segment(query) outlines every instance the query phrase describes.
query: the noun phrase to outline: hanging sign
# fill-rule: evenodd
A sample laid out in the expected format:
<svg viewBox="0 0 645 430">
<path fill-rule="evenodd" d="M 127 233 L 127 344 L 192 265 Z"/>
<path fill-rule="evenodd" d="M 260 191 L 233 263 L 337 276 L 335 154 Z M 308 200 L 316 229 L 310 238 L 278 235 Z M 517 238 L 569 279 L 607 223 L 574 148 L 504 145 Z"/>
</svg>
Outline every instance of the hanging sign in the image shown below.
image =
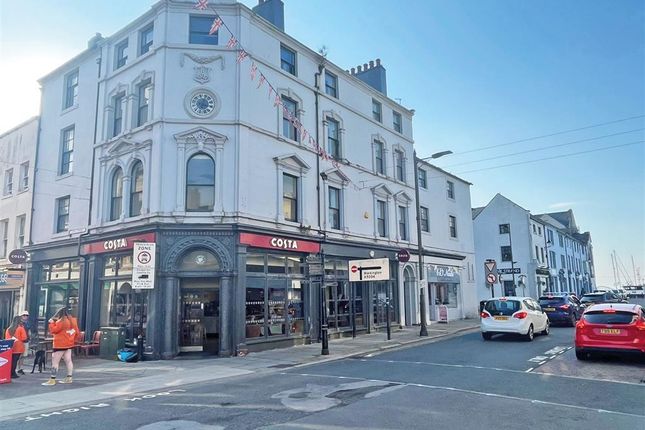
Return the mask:
<svg viewBox="0 0 645 430">
<path fill-rule="evenodd" d="M 147 242 L 134 242 L 133 262 L 132 285 L 132 289 L 154 289 L 155 273 L 155 262 L 156 244 Z"/>
</svg>

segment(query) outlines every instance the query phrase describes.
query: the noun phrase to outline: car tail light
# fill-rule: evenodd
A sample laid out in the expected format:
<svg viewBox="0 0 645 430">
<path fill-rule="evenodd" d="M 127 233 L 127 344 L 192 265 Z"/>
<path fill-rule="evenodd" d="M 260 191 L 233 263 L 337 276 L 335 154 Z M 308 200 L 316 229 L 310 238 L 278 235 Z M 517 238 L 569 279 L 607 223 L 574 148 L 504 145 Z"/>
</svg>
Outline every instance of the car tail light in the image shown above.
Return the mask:
<svg viewBox="0 0 645 430">
<path fill-rule="evenodd" d="M 576 329 L 577 329 L 581 330 L 585 328 L 585 324 L 584 319 L 581 318 L 576 324 Z"/>
<path fill-rule="evenodd" d="M 567 304 L 559 306 L 560 309 L 564 310 L 568 310 L 570 306 L 569 304 Z"/>
<path fill-rule="evenodd" d="M 636 323 L 636 328 L 641 331 L 645 331 L 645 320 L 641 319 L 643 318 L 638 318 L 638 319 Z"/>
<path fill-rule="evenodd" d="M 616 313 L 616 311 L 614 309 L 610 308 L 609 309 L 605 309 L 604 308 L 603 313 Z"/>
<path fill-rule="evenodd" d="M 491 316 L 485 311 L 483 311 L 480 313 L 480 317 L 483 318 L 487 318 Z"/>
<path fill-rule="evenodd" d="M 513 317 L 519 319 L 523 319 L 527 317 L 528 313 L 525 311 L 521 311 L 514 314 Z"/>
</svg>

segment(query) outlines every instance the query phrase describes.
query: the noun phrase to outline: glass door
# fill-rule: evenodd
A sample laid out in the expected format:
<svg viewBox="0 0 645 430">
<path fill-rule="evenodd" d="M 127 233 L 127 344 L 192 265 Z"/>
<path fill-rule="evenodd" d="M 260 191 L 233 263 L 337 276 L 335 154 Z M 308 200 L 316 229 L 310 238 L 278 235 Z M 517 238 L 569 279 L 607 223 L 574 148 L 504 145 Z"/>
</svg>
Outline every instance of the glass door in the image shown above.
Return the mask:
<svg viewBox="0 0 645 430">
<path fill-rule="evenodd" d="M 219 351 L 219 302 L 219 283 L 215 280 L 203 281 L 183 280 L 181 291 L 181 313 L 179 342 L 180 352 L 207 352 L 215 354 Z"/>
</svg>

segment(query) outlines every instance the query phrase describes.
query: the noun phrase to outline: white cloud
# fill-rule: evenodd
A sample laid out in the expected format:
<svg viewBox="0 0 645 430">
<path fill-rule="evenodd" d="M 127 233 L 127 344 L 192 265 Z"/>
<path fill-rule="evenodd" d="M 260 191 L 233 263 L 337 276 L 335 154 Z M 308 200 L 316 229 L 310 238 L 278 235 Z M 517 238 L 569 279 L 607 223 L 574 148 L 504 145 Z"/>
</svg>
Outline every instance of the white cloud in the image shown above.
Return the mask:
<svg viewBox="0 0 645 430">
<path fill-rule="evenodd" d="M 570 201 L 572 202 L 561 202 L 553 203 L 549 205 L 549 209 L 569 209 L 573 207 L 581 204 L 583 202 Z"/>
</svg>

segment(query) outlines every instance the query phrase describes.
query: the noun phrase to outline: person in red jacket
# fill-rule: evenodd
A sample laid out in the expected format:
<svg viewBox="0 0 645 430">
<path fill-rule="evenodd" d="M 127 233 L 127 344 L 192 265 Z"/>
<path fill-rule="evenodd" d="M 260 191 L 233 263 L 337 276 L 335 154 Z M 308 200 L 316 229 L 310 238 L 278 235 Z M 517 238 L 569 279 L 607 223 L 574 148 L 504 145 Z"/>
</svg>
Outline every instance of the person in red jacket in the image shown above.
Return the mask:
<svg viewBox="0 0 645 430">
<path fill-rule="evenodd" d="M 16 367 L 21 356 L 25 351 L 25 347 L 24 343 L 28 338 L 27 334 L 22 324 L 21 316 L 17 316 L 13 318 L 12 323 L 5 331 L 5 339 L 14 339 L 12 351 L 11 378 L 19 378 L 19 376 L 16 372 Z"/>
<path fill-rule="evenodd" d="M 50 386 L 55 385 L 58 368 L 61 359 L 64 360 L 67 371 L 67 376 L 59 383 L 72 383 L 73 366 L 72 357 L 72 352 L 77 338 L 80 334 L 76 319 L 69 314 L 67 308 L 64 307 L 57 311 L 49 321 L 49 332 L 54 335 L 53 343 L 52 366 L 52 371 L 50 379 L 41 385 Z"/>
</svg>

